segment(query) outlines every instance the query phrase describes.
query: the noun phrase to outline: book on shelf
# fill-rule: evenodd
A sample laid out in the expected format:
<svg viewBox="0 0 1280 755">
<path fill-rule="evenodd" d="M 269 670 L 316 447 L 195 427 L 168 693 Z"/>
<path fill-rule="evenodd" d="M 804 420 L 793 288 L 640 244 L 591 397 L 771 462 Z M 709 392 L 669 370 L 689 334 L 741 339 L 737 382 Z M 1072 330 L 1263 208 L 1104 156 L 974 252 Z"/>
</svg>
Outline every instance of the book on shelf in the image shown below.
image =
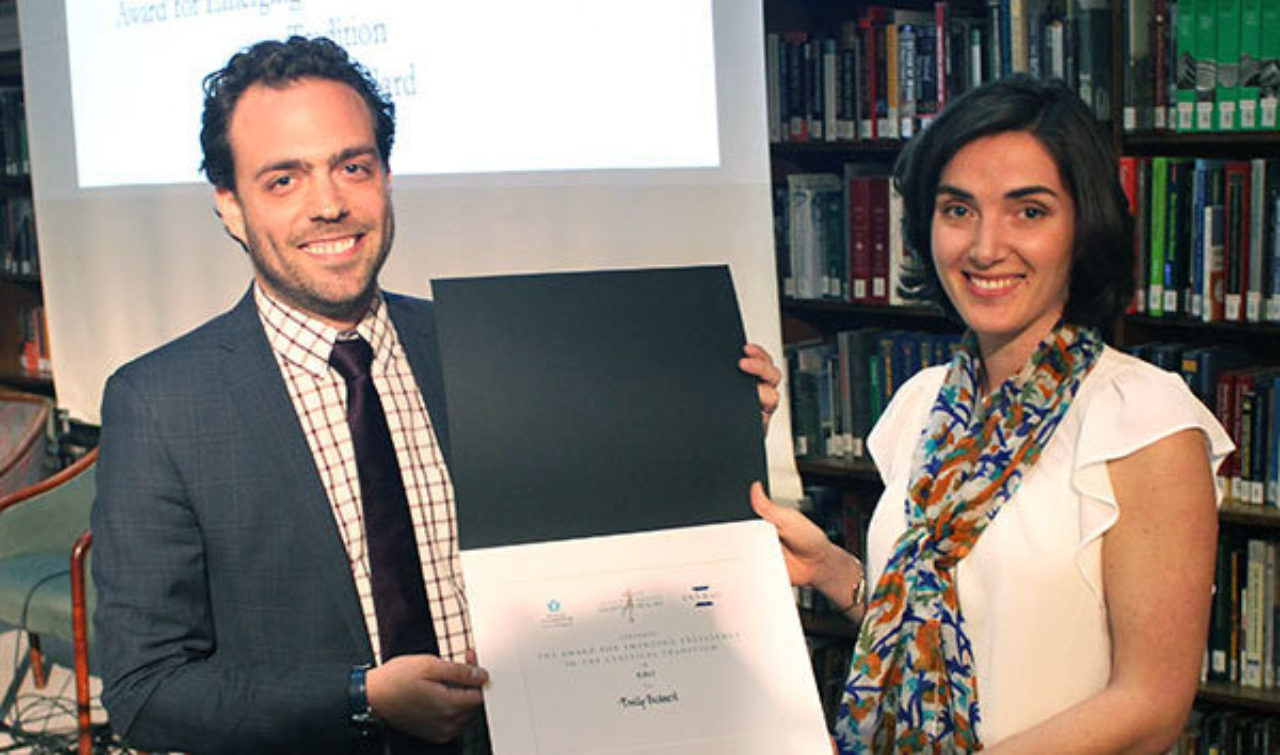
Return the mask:
<svg viewBox="0 0 1280 755">
<path fill-rule="evenodd" d="M 1237 110 L 1238 126 L 1240 130 L 1256 130 L 1260 128 L 1259 113 L 1259 86 L 1261 67 L 1262 4 L 1271 0 L 1241 0 L 1238 70 L 1238 98 Z"/>
<path fill-rule="evenodd" d="M 1224 262 L 1226 266 L 1225 285 L 1225 320 L 1241 322 L 1244 318 L 1244 300 L 1248 282 L 1249 244 L 1248 219 L 1250 215 L 1250 167 L 1247 161 L 1227 161 L 1224 177 L 1225 184 L 1224 207 Z"/>
<path fill-rule="evenodd" d="M 809 459 L 832 458 L 841 459 L 864 458 L 866 437 L 896 390 L 921 368 L 949 362 L 959 344 L 959 335 L 869 327 L 843 330 L 827 338 L 787 344 L 784 349 L 791 395 L 794 439 L 797 457 Z"/>
<path fill-rule="evenodd" d="M 1241 0 L 1216 0 L 1216 28 L 1217 34 L 1215 103 L 1216 117 L 1215 126 L 1218 131 L 1235 131 L 1238 127 L 1236 116 L 1239 97 L 1240 49 L 1241 26 L 1240 22 Z"/>
<path fill-rule="evenodd" d="M 30 163 L 23 91 L 20 86 L 0 86 L 0 152 L 2 152 L 4 175 L 12 177 L 26 176 L 30 174 Z"/>
<path fill-rule="evenodd" d="M 1239 685 L 1244 688 L 1274 690 L 1280 680 L 1277 621 L 1280 616 L 1280 600 L 1276 590 L 1280 588 L 1277 572 L 1280 544 L 1272 537 L 1225 531 L 1219 537 L 1214 576 L 1214 592 L 1211 604 L 1209 637 L 1202 680 Z M 1271 752 L 1267 750 L 1240 750 L 1244 752 Z"/>
<path fill-rule="evenodd" d="M 1175 80 L 1174 102 L 1176 110 L 1176 120 L 1170 125 L 1180 132 L 1190 132 L 1195 130 L 1200 63 L 1197 57 L 1198 25 L 1197 4 L 1208 0 L 1177 0 L 1167 6 L 1172 13 L 1170 25 L 1173 29 Z"/>
<path fill-rule="evenodd" d="M 1195 36 L 1194 40 L 1195 60 L 1195 113 L 1192 131 L 1213 131 L 1216 122 L 1217 52 L 1218 42 L 1216 0 L 1193 0 L 1188 9 L 1194 8 L 1195 18 Z"/>
<path fill-rule="evenodd" d="M 840 202 L 843 196 L 841 177 L 830 173 L 792 173 L 787 176 L 787 245 L 789 277 L 782 282 L 785 295 L 803 299 L 842 298 L 844 276 L 833 277 L 833 266 L 841 264 L 833 248 L 843 249 Z"/>
<path fill-rule="evenodd" d="M 1102 121 L 1110 121 L 1113 97 L 1112 86 L 1112 22 L 1110 0 L 1076 0 L 1077 6 L 1077 91 L 1082 100 L 1089 104 L 1097 118 Z"/>
<path fill-rule="evenodd" d="M 1277 254 L 1278 203 L 1280 199 L 1280 159 L 1263 157 L 1235 160 L 1130 155 L 1120 158 L 1120 178 L 1134 216 L 1136 305 L 1130 309 L 1155 317 L 1191 317 L 1206 322 L 1280 322 L 1280 258 Z"/>
<path fill-rule="evenodd" d="M 1264 129 L 1275 129 L 1280 126 L 1280 121 L 1277 117 L 1277 105 L 1280 100 L 1280 4 L 1273 2 L 1263 2 L 1260 10 L 1259 57 L 1257 80 L 1259 102 L 1258 109 L 1259 128 Z"/>
<path fill-rule="evenodd" d="M 1153 0 L 1126 0 L 1126 29 L 1124 55 L 1127 62 L 1123 80 L 1123 94 L 1122 126 L 1126 132 L 1155 130 L 1155 116 L 1156 63 L 1154 52 L 1156 45 L 1156 33 L 1154 20 L 1160 12 L 1154 7 L 1160 3 Z"/>
<path fill-rule="evenodd" d="M 1149 262 L 1147 273 L 1147 314 L 1158 317 L 1163 316 L 1165 312 L 1165 252 L 1168 236 L 1166 229 L 1166 223 L 1168 219 L 1168 157 L 1155 157 L 1151 159 L 1149 195 L 1149 229 L 1147 235 L 1147 258 Z"/>
<path fill-rule="evenodd" d="M 949 99 L 997 76 L 1015 72 L 1068 81 L 1103 120 L 1110 120 L 1111 3 L 1119 0 L 992 0 L 983 6 L 937 0 L 932 6 L 900 8 L 890 4 L 867 4 L 837 30 L 790 29 L 769 31 L 765 36 L 766 92 L 769 137 L 772 143 L 830 142 L 907 139 L 929 124 Z M 1154 68 L 1147 60 L 1144 71 Z"/>
<path fill-rule="evenodd" d="M 13 195 L 0 199 L 0 271 L 12 275 L 25 276 L 39 276 L 40 268 L 34 220 L 34 209 L 30 196 Z"/>
</svg>

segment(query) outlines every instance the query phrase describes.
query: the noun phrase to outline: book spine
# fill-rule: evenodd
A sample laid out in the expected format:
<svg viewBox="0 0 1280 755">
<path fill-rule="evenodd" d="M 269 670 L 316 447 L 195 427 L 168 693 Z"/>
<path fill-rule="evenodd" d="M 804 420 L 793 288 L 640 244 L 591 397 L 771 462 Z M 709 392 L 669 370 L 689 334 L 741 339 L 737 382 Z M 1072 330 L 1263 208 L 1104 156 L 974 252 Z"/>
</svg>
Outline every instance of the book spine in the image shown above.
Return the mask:
<svg viewBox="0 0 1280 755">
<path fill-rule="evenodd" d="M 1261 6 L 1259 97 L 1259 128 L 1270 130 L 1280 127 L 1280 119 L 1276 116 L 1280 99 L 1280 69 L 1280 3 L 1267 1 Z"/>
<path fill-rule="evenodd" d="M 1178 265 L 1176 273 L 1177 282 L 1180 289 L 1179 300 L 1179 312 L 1190 315 L 1193 296 L 1195 292 L 1192 274 L 1194 261 L 1191 223 L 1193 214 L 1192 209 L 1194 169 L 1194 161 L 1182 159 L 1177 162 L 1176 205 L 1174 209 L 1173 236 L 1172 240 Z"/>
<path fill-rule="evenodd" d="M 1280 321 L 1280 161 L 1271 160 L 1268 168 L 1267 181 L 1268 185 L 1264 203 L 1267 212 L 1264 221 L 1267 234 L 1263 244 L 1270 260 L 1269 275 L 1269 284 L 1267 290 L 1266 321 L 1273 322 Z"/>
<path fill-rule="evenodd" d="M 1244 662 L 1241 682 L 1245 687 L 1263 688 L 1263 673 L 1262 669 L 1264 628 L 1263 616 L 1264 594 L 1266 579 L 1266 542 L 1260 539 L 1250 538 L 1247 545 L 1246 609 L 1247 623 L 1245 630 Z"/>
<path fill-rule="evenodd" d="M 1215 198 L 1215 202 L 1205 208 L 1205 297 L 1204 321 L 1215 322 L 1226 319 L 1225 310 L 1224 216 L 1223 207 Z"/>
<path fill-rule="evenodd" d="M 945 67 L 945 62 L 942 58 L 944 51 L 942 46 L 945 36 L 938 33 L 938 28 L 930 24 L 922 24 L 917 28 L 916 37 L 917 63 L 915 69 L 918 77 L 916 96 L 916 117 L 919 128 L 927 127 L 940 111 L 940 99 L 944 86 L 945 79 L 939 78 L 938 71 L 940 67 Z"/>
<path fill-rule="evenodd" d="M 1208 681 L 1227 681 L 1229 677 L 1229 666 L 1228 659 L 1231 612 L 1230 611 L 1230 559 L 1229 536 L 1223 535 L 1220 539 L 1215 565 L 1215 587 L 1212 599 L 1209 638 L 1209 656 Z"/>
<path fill-rule="evenodd" d="M 1245 296 L 1245 319 L 1249 322 L 1261 322 L 1263 318 L 1264 276 L 1266 257 L 1264 243 L 1265 233 L 1267 161 L 1261 158 L 1250 160 L 1248 215 L 1245 219 L 1249 250 L 1247 280 Z"/>
<path fill-rule="evenodd" d="M 1171 41 L 1168 4 L 1168 0 L 1154 0 L 1152 14 L 1150 37 L 1152 52 L 1151 81 L 1153 86 L 1150 119 L 1153 130 L 1161 132 L 1169 128 L 1168 116 L 1172 94 L 1169 84 L 1172 78 L 1169 73 L 1171 57 L 1170 53 Z"/>
<path fill-rule="evenodd" d="M 1215 94 L 1217 118 L 1216 126 L 1219 131 L 1233 131 L 1237 129 L 1236 111 L 1239 95 L 1240 16 L 1241 0 L 1218 0 L 1217 13 L 1218 45 L 1216 55 L 1216 87 Z"/>
<path fill-rule="evenodd" d="M 1268 428 L 1267 432 L 1268 442 L 1266 457 L 1267 461 L 1266 486 L 1264 501 L 1266 506 L 1274 508 L 1280 506 L 1280 434 L 1280 386 L 1280 376 L 1272 376 L 1270 380 L 1271 386 L 1271 399 L 1268 406 Z"/>
<path fill-rule="evenodd" d="M 898 40 L 899 28 L 890 19 L 881 25 L 884 43 L 884 55 L 885 109 L 881 127 L 880 138 L 896 139 L 900 138 L 901 96 L 901 81 L 899 39 Z"/>
<path fill-rule="evenodd" d="M 1164 316 L 1165 247 L 1167 236 L 1166 230 L 1168 191 L 1168 158 L 1160 156 L 1151 159 L 1150 208 L 1150 229 L 1148 243 L 1149 252 L 1147 313 L 1156 317 Z"/>
<path fill-rule="evenodd" d="M 1125 194 L 1131 216 L 1135 219 L 1134 248 L 1134 268 L 1135 291 L 1126 310 L 1130 314 L 1138 312 L 1138 302 L 1142 297 L 1142 289 L 1137 287 L 1137 282 L 1141 280 L 1141 274 L 1139 248 L 1141 236 L 1138 232 L 1137 221 L 1139 214 L 1137 203 L 1138 195 L 1137 177 L 1138 171 L 1138 159 L 1133 156 L 1122 156 L 1118 159 L 1121 186 Z"/>
<path fill-rule="evenodd" d="M 918 55 L 917 33 L 914 25 L 906 24 L 898 27 L 897 43 L 898 47 L 898 133 L 902 139 L 908 139 L 915 133 L 919 75 L 917 71 Z"/>
<path fill-rule="evenodd" d="M 1010 68 L 1011 72 L 1029 73 L 1030 60 L 1026 8 L 1026 0 L 1008 0 L 1008 17 Z"/>
<path fill-rule="evenodd" d="M 1250 504 L 1250 475 L 1253 462 L 1253 450 L 1252 437 L 1255 394 L 1253 389 L 1254 377 L 1248 373 L 1243 373 L 1235 383 L 1236 394 L 1234 400 L 1235 408 L 1233 436 L 1237 446 L 1238 460 L 1231 479 L 1231 497 L 1241 504 Z"/>
<path fill-rule="evenodd" d="M 868 178 L 846 171 L 845 181 L 848 198 L 848 232 L 850 255 L 849 267 L 850 271 L 850 297 L 852 301 L 864 303 L 869 300 L 871 272 L 870 227 L 870 187 Z"/>
<path fill-rule="evenodd" d="M 839 138 L 838 111 L 840 103 L 839 94 L 838 57 L 837 44 L 835 38 L 823 38 L 821 42 L 822 80 L 823 91 L 822 104 L 823 123 L 822 128 L 823 139 L 828 142 L 834 142 Z"/>
<path fill-rule="evenodd" d="M 1260 58 L 1261 46 L 1262 7 L 1264 0 L 1241 0 L 1240 16 L 1238 100 L 1237 110 L 1238 125 L 1241 130 L 1257 130 L 1259 126 L 1258 108 L 1259 104 L 1259 86 L 1262 69 Z"/>
<path fill-rule="evenodd" d="M 1153 0 L 1125 0 L 1127 33 L 1124 39 L 1126 47 L 1125 53 L 1127 62 L 1124 77 L 1124 94 L 1122 116 L 1122 126 L 1126 133 L 1152 129 L 1153 88 L 1152 29 Z"/>
<path fill-rule="evenodd" d="M 1106 0 L 1078 0 L 1080 7 L 1078 22 L 1078 46 L 1079 54 L 1077 58 L 1078 78 L 1077 90 L 1082 100 L 1089 104 L 1099 121 L 1111 121 L 1112 85 L 1112 14 Z"/>
<path fill-rule="evenodd" d="M 872 51 L 873 69 L 872 67 L 874 114 L 873 139 L 892 138 L 896 130 L 889 109 L 889 57 L 887 25 L 882 16 L 877 16 L 872 22 L 871 28 L 873 43 Z"/>
<path fill-rule="evenodd" d="M 1197 97 L 1198 53 L 1196 46 L 1198 40 L 1197 25 L 1198 13 L 1197 4 L 1208 0 L 1178 0 L 1175 6 L 1176 80 L 1175 100 L 1177 117 L 1174 127 L 1178 132 L 1190 132 L 1195 130 L 1195 120 Z"/>
<path fill-rule="evenodd" d="M 1196 30 L 1195 47 L 1196 55 L 1195 84 L 1196 90 L 1194 131 L 1212 131 L 1215 124 L 1215 97 L 1217 82 L 1217 54 L 1218 38 L 1216 26 L 1218 17 L 1213 0 L 1196 0 Z"/>
<path fill-rule="evenodd" d="M 875 38 L 869 18 L 862 18 L 858 21 L 859 89 L 859 136 L 863 139 L 876 139 L 876 109 Z"/>
<path fill-rule="evenodd" d="M 839 125 L 839 140 L 852 141 L 858 139 L 858 61 L 855 39 L 840 48 L 839 55 L 840 94 L 842 106 L 842 113 Z"/>
<path fill-rule="evenodd" d="M 794 142 L 803 142 L 808 140 L 808 124 L 805 94 L 806 69 L 804 53 L 807 34 L 803 32 L 790 32 L 784 34 L 786 54 L 783 59 L 785 68 L 786 94 L 784 98 L 786 104 L 787 140 Z"/>
<path fill-rule="evenodd" d="M 822 55 L 821 40 L 811 37 L 806 43 L 805 48 L 806 76 L 805 81 L 806 113 L 809 141 L 823 141 L 824 107 L 823 59 Z"/>
<path fill-rule="evenodd" d="M 782 114 L 783 110 L 781 100 L 783 88 L 782 86 L 780 61 L 782 52 L 782 38 L 779 33 L 771 32 L 765 34 L 766 80 L 766 105 L 768 117 L 768 136 L 770 143 L 778 143 L 782 142 L 783 125 Z"/>
<path fill-rule="evenodd" d="M 1205 258 L 1205 208 L 1208 201 L 1208 170 L 1206 162 L 1198 158 L 1194 163 L 1192 178 L 1192 192 L 1189 218 L 1190 252 L 1191 257 L 1190 276 L 1191 297 L 1190 310 L 1191 315 L 1196 318 L 1203 318 L 1205 313 L 1206 291 Z"/>
<path fill-rule="evenodd" d="M 884 176 L 874 176 L 869 178 L 870 220 L 870 234 L 871 252 L 870 256 L 871 288 L 870 300 L 873 304 L 888 305 L 889 245 L 889 179 Z"/>
<path fill-rule="evenodd" d="M 936 83 L 936 106 L 934 113 L 939 112 L 947 103 L 951 93 L 949 86 L 952 77 L 951 62 L 949 1 L 939 0 L 934 5 L 934 24 L 933 35 L 935 42 L 935 58 L 934 79 Z"/>
<path fill-rule="evenodd" d="M 1247 288 L 1249 256 L 1247 222 L 1249 215 L 1249 166 L 1247 162 L 1233 161 L 1228 163 L 1225 170 L 1226 190 L 1224 210 L 1226 226 L 1224 256 L 1226 267 L 1225 318 L 1230 321 L 1243 321 L 1243 298 Z"/>
<path fill-rule="evenodd" d="M 1270 384 L 1262 374 L 1254 383 L 1254 401 L 1252 419 L 1251 444 L 1251 461 L 1248 491 L 1250 504 L 1257 506 L 1264 506 L 1266 496 L 1266 480 L 1267 454 L 1269 446 L 1269 415 L 1272 396 Z"/>
</svg>

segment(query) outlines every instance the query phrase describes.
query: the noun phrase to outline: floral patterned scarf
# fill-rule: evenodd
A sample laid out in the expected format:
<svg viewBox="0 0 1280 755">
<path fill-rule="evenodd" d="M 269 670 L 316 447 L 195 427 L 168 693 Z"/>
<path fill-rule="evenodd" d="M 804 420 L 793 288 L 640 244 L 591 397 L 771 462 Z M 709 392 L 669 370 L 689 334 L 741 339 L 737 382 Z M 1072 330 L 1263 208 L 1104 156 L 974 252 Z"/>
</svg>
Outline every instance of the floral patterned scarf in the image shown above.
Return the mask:
<svg viewBox="0 0 1280 755">
<path fill-rule="evenodd" d="M 965 633 L 955 586 L 955 565 L 969 553 L 1001 505 L 1014 494 L 1064 416 L 1079 385 L 1102 351 L 1103 344 L 1097 332 L 1059 323 L 1020 372 L 1003 383 L 987 401 L 978 398 L 982 367 L 975 336 L 969 332 L 951 363 L 914 457 L 906 507 L 908 524 L 874 590 L 858 641 L 836 728 L 836 737 L 841 753 L 962 752 L 982 749 L 976 733 L 979 709 L 971 646 Z"/>
</svg>

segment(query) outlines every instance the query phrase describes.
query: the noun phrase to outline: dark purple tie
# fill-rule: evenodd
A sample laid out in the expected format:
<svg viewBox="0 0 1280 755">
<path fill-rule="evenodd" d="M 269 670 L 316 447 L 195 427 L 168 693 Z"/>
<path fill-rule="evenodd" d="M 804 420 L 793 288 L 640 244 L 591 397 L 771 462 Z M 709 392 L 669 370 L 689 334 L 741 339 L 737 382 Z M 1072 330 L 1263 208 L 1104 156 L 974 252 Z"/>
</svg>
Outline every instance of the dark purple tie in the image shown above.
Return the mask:
<svg viewBox="0 0 1280 755">
<path fill-rule="evenodd" d="M 362 337 L 349 340 L 338 340 L 333 349 L 329 364 L 345 379 L 347 388 L 347 419 L 355 451 L 362 501 L 373 598 L 383 661 L 402 654 L 428 653 L 438 655 L 438 646 L 430 615 L 411 515 L 387 421 L 370 373 L 373 350 Z"/>
</svg>

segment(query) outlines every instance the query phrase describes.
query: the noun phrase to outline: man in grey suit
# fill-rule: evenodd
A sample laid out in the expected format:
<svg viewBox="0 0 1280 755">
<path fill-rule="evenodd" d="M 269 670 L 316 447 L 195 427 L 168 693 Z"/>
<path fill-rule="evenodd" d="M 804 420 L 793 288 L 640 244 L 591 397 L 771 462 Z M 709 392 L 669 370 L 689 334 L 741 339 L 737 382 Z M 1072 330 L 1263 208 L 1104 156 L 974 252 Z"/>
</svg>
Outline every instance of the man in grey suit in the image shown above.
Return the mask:
<svg viewBox="0 0 1280 755">
<path fill-rule="evenodd" d="M 201 138 L 206 171 L 225 230 L 249 254 L 255 282 L 234 309 L 115 372 L 104 389 L 98 499 L 92 517 L 98 606 L 94 619 L 104 701 L 115 730 L 136 748 L 203 752 L 447 752 L 477 716 L 487 673 L 475 664 L 461 589 L 441 377 L 431 303 L 380 292 L 376 277 L 391 247 L 394 225 L 387 166 L 394 134 L 394 109 L 364 69 L 328 40 L 295 38 L 248 47 L 207 79 Z M 342 345 L 358 341 L 373 354 L 367 368 L 394 451 L 405 529 L 412 532 L 413 577 L 430 626 L 427 650 L 405 652 L 391 648 L 376 582 L 364 464 L 347 409 L 352 384 L 334 360 Z M 777 401 L 778 372 L 764 351 L 749 345 L 739 366 L 759 379 L 766 420 Z"/>
</svg>

